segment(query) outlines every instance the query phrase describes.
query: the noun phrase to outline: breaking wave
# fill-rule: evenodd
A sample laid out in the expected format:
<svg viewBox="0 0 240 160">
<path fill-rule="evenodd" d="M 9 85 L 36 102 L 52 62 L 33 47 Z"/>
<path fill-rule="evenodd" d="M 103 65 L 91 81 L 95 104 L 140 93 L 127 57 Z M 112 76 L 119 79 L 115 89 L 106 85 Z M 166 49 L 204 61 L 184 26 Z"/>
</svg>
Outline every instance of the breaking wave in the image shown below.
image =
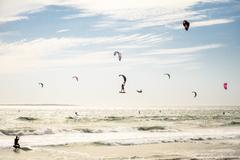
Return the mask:
<svg viewBox="0 0 240 160">
<path fill-rule="evenodd" d="M 10 136 L 14 136 L 19 135 L 19 136 L 28 135 L 44 135 L 49 134 L 66 133 L 72 133 L 70 132 L 76 133 L 80 132 L 81 133 L 102 133 L 105 131 L 98 129 L 81 128 L 69 129 L 50 129 L 52 128 L 40 129 L 36 130 L 31 128 L 23 128 L 19 129 L 0 129 L 0 135 Z"/>
<path fill-rule="evenodd" d="M 73 130 L 78 131 L 84 133 L 103 133 L 103 131 L 99 129 L 95 129 L 83 128 L 78 128 L 80 129 L 75 129 Z"/>
<path fill-rule="evenodd" d="M 29 121 L 33 121 L 40 120 L 38 118 L 30 117 L 18 117 L 17 120 Z"/>
<path fill-rule="evenodd" d="M 137 129 L 140 131 L 159 131 L 160 130 L 161 131 L 167 129 L 163 126 L 148 126 L 150 127 L 146 126 L 142 126 L 144 127 L 138 127 Z"/>
<path fill-rule="evenodd" d="M 240 121 L 232 121 L 227 125 L 240 125 Z"/>
</svg>

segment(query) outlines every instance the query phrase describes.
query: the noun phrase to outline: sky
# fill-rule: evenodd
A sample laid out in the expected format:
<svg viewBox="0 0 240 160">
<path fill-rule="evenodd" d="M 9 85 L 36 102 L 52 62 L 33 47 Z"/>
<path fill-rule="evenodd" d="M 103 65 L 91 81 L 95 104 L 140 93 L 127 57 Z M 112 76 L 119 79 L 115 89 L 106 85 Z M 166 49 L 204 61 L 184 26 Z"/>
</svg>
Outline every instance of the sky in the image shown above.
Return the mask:
<svg viewBox="0 0 240 160">
<path fill-rule="evenodd" d="M 240 62 L 239 46 L 240 38 L 240 0 L 120 0 L 33 0 L 0 0 L 0 104 L 73 104 L 88 107 L 106 107 L 110 108 L 123 107 L 193 106 L 236 105 L 240 105 Z M 127 78 L 125 89 L 126 94 L 119 94 L 122 82 L 122 78 L 117 75 L 124 74 Z M 191 23 L 189 31 L 185 31 L 182 25 L 183 20 L 187 20 Z M 114 51 L 122 52 L 122 60 L 118 61 L 117 57 L 113 55 Z M 228 90 L 224 90 L 223 85 L 226 81 L 229 86 Z M 199 95 L 194 99 L 192 91 L 196 91 Z M 171 79 L 168 79 L 165 73 L 171 73 Z M 79 81 L 74 80 L 72 76 L 79 76 Z M 144 90 L 142 94 L 136 93 L 140 89 Z M 39 82 L 44 83 L 44 87 L 40 88 Z"/>
</svg>

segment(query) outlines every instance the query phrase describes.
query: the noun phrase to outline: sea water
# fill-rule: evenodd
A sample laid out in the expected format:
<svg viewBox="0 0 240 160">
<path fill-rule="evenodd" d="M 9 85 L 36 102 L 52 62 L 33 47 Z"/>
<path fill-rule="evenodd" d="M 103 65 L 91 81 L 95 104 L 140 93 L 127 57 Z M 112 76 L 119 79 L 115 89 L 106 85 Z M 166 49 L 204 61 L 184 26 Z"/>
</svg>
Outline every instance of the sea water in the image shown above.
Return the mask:
<svg viewBox="0 0 240 160">
<path fill-rule="evenodd" d="M 0 106 L 0 148 L 12 147 L 14 138 L 17 134 L 21 137 L 19 143 L 23 146 L 31 146 L 31 147 L 60 145 L 75 143 L 86 143 L 90 145 L 131 145 L 148 144 L 195 141 L 202 141 L 214 139 L 236 139 L 240 137 L 240 107 L 225 106 L 217 107 L 162 107 L 151 109 L 85 109 L 82 107 L 65 105 L 57 106 L 59 105 L 50 106 L 42 105 L 37 106 L 33 105 L 17 105 L 9 106 Z"/>
</svg>

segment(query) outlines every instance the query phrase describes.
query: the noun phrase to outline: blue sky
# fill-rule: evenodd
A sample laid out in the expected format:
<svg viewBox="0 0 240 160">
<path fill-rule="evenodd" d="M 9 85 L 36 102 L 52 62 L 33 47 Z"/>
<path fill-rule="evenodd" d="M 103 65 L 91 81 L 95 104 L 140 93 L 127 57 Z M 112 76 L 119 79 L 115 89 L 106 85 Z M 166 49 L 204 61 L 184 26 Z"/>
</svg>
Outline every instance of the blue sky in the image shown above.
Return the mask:
<svg viewBox="0 0 240 160">
<path fill-rule="evenodd" d="M 240 98 L 239 50 L 240 32 L 240 2 L 236 0 L 176 0 L 172 1 L 166 0 L 124 0 L 120 1 L 110 0 L 68 0 L 34 1 L 0 0 L 0 103 L 41 103 L 76 104 L 88 107 L 139 107 L 175 105 L 240 105 Z M 123 74 L 127 75 L 126 94 L 118 94 L 122 81 L 117 74 Z M 186 32 L 181 24 L 184 19 L 190 20 L 191 24 L 190 30 Z M 121 63 L 112 54 L 117 50 L 123 54 Z M 223 89 L 223 82 L 229 82 L 229 90 Z M 43 82 L 46 86 L 41 89 L 37 82 Z M 193 98 L 193 90 L 198 92 L 198 98 Z M 170 73 L 172 77 L 169 81 L 164 73 Z M 75 75 L 79 77 L 78 83 L 71 78 Z M 136 93 L 137 89 L 144 89 L 142 94 Z"/>
</svg>

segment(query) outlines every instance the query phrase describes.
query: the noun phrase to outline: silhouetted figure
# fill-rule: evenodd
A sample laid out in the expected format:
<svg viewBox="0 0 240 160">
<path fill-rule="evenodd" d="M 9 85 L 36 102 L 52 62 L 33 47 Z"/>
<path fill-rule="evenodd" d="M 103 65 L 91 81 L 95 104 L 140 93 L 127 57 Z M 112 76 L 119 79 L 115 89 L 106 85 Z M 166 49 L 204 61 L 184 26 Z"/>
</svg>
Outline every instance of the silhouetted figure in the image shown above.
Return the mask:
<svg viewBox="0 0 240 160">
<path fill-rule="evenodd" d="M 20 149 L 20 146 L 18 140 L 19 142 L 19 136 L 16 136 L 14 140 L 14 145 L 12 146 L 16 149 Z"/>
<path fill-rule="evenodd" d="M 223 112 L 223 115 L 225 115 L 225 112 Z"/>
<path fill-rule="evenodd" d="M 121 86 L 121 91 L 118 93 L 125 93 L 125 86 L 124 82 Z"/>
</svg>

